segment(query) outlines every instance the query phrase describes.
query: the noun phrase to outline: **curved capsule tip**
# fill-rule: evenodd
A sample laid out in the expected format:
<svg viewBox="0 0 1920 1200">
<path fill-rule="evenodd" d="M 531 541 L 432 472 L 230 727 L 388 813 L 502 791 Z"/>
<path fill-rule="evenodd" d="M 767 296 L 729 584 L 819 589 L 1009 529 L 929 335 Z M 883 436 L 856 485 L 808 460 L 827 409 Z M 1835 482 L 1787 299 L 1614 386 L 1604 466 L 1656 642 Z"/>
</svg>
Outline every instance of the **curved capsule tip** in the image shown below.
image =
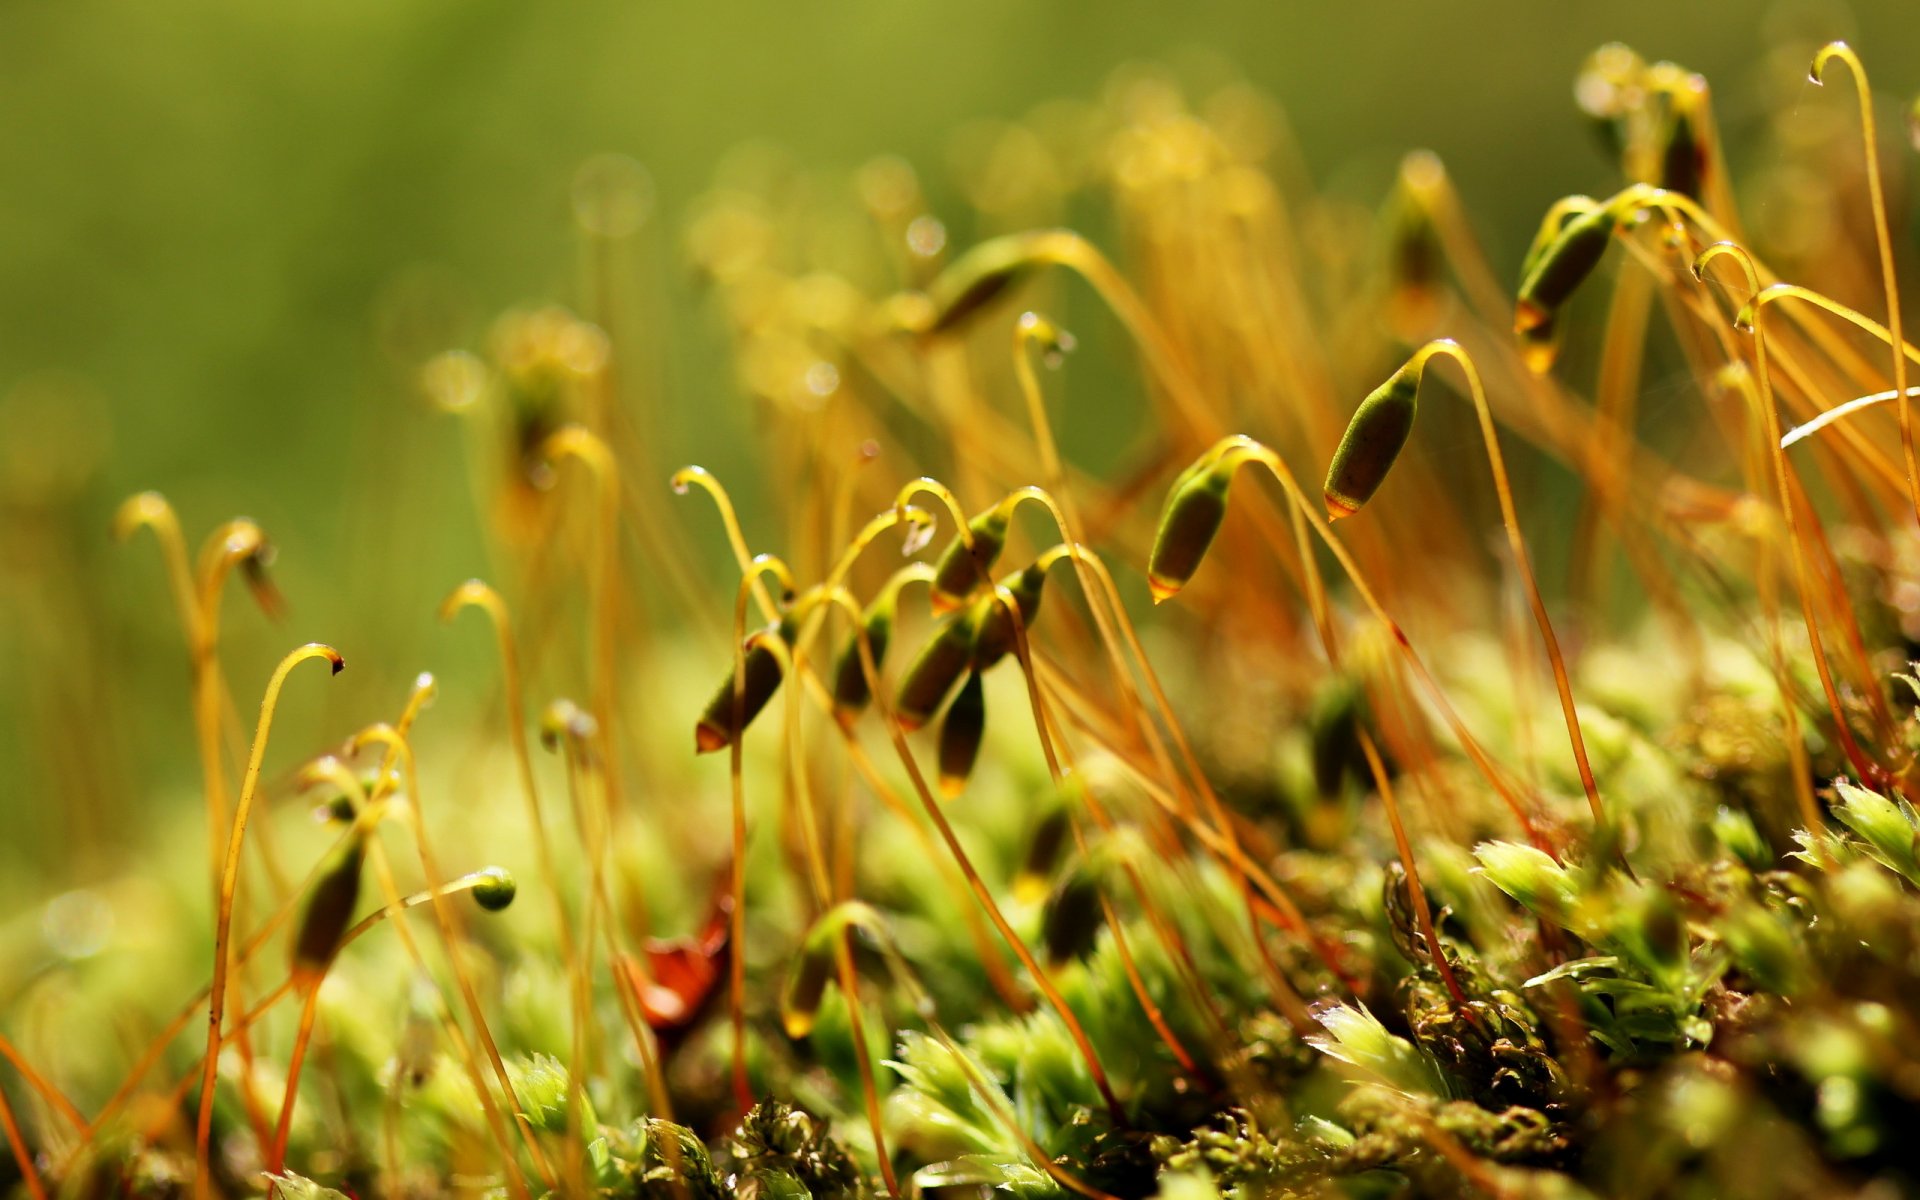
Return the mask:
<svg viewBox="0 0 1920 1200">
<path fill-rule="evenodd" d="M 1323 499 L 1329 521 L 1339 521 L 1356 513 L 1363 502 L 1338 493 L 1330 489 L 1323 492 Z"/>
<path fill-rule="evenodd" d="M 696 724 L 695 736 L 696 742 L 696 753 L 704 755 L 724 748 L 730 743 L 731 739 L 723 728 L 703 719 Z"/>
</svg>

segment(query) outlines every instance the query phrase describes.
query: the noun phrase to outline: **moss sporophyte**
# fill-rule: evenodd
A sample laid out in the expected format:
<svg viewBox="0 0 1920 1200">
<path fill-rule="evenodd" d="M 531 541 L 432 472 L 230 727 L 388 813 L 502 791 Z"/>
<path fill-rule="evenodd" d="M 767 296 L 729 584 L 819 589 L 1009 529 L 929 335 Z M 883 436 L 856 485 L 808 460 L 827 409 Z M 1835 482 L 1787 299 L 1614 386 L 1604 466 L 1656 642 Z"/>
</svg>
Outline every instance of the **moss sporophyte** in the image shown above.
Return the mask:
<svg viewBox="0 0 1920 1200">
<path fill-rule="evenodd" d="M 171 504 L 147 491 L 119 506 L 112 531 L 157 542 L 168 644 L 186 649 L 180 737 L 193 737 L 185 806 L 144 755 L 160 735 L 114 738 L 72 693 L 42 726 L 60 763 L 101 755 L 152 789 L 137 857 L 92 844 L 89 881 L 0 931 L 2 1194 L 631 1196 L 766 1200 L 1009 1192 L 1035 1200 L 1300 1196 L 1871 1196 L 1920 1194 L 1910 1130 L 1920 1114 L 1920 526 L 1895 179 L 1860 56 L 1837 42 L 1813 58 L 1814 81 L 1852 80 L 1857 110 L 1816 91 L 1743 99 L 1740 141 L 1723 140 L 1705 78 L 1609 45 L 1580 68 L 1575 94 L 1614 162 L 1518 231 L 1476 224 L 1436 154 L 1408 153 L 1371 209 L 1347 185 L 1313 193 L 1270 102 L 1237 81 L 1188 97 L 1166 71 L 1122 71 L 1095 104 L 1054 106 L 971 133 L 954 190 L 889 157 L 826 189 L 749 154 L 691 208 L 683 240 L 754 426 L 752 467 L 664 469 L 675 444 L 645 323 L 626 307 L 645 173 L 601 156 L 577 182 L 584 300 L 510 310 L 488 335 L 420 366 L 437 436 L 463 440 L 483 579 L 378 580 L 396 604 L 444 594 L 441 641 L 407 642 L 415 625 L 340 633 L 357 666 L 318 708 L 317 641 L 262 664 L 255 629 L 223 638 L 222 601 L 236 574 L 276 632 L 307 621 L 317 565 L 292 522 L 225 521 L 193 551 Z M 398 537 L 441 536 L 448 511 L 383 480 L 379 509 Z"/>
</svg>

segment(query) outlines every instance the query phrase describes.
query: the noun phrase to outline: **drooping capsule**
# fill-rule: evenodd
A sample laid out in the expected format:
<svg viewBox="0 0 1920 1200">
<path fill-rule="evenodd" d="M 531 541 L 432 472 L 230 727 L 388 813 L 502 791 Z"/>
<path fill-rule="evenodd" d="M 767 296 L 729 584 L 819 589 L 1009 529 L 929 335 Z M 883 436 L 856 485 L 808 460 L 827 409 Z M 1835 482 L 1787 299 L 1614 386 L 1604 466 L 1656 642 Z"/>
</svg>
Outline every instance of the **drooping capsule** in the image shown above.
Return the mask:
<svg viewBox="0 0 1920 1200">
<path fill-rule="evenodd" d="M 1315 784 L 1322 797 L 1330 798 L 1340 796 L 1344 781 L 1350 778 L 1366 779 L 1368 769 L 1360 739 L 1365 717 L 1365 693 L 1357 681 L 1346 675 L 1336 675 L 1329 678 L 1316 692 L 1309 706 L 1307 724 Z"/>
<path fill-rule="evenodd" d="M 954 799 L 963 791 L 977 761 L 985 730 L 986 715 L 982 677 L 977 670 L 972 672 L 947 710 L 941 728 L 938 750 L 939 786 L 946 799 Z"/>
<path fill-rule="evenodd" d="M 902 728 L 912 732 L 932 718 L 973 660 L 974 618 L 970 610 L 948 616 L 902 677 L 895 704 L 897 716 Z"/>
<path fill-rule="evenodd" d="M 1519 289 L 1515 318 L 1515 331 L 1524 334 L 1551 318 L 1601 261 L 1619 223 L 1611 206 L 1601 207 L 1573 216 L 1530 264 Z"/>
<path fill-rule="evenodd" d="M 948 612 L 962 604 L 980 585 L 991 578 L 990 572 L 1004 549 L 1011 522 L 1011 509 L 1005 505 L 998 505 L 971 518 L 967 525 L 972 544 L 970 552 L 967 540 L 956 535 L 938 559 L 932 584 L 932 606 L 936 614 Z"/>
<path fill-rule="evenodd" d="M 1023 903 L 1038 903 L 1046 897 L 1056 870 L 1068 845 L 1072 819 L 1071 809 L 1084 785 L 1077 773 L 1068 776 L 1062 781 L 1060 801 L 1052 805 L 1041 817 L 1034 830 L 1013 881 L 1012 890 L 1015 898 Z"/>
<path fill-rule="evenodd" d="M 835 973 L 835 939 L 844 934 L 844 922 L 832 919 L 830 914 L 809 930 L 787 976 L 780 1007 L 782 1026 L 788 1037 L 797 1041 L 808 1037 L 814 1029 L 826 990 Z"/>
<path fill-rule="evenodd" d="M 735 703 L 735 674 L 730 671 L 705 707 L 696 725 L 696 750 L 703 755 L 727 747 L 739 733 L 749 726 L 776 693 L 784 677 L 784 668 L 780 654 L 768 644 L 770 639 L 779 638 L 783 645 L 790 646 L 797 633 L 796 621 L 790 615 L 750 638 L 743 655 L 743 686 L 737 723 Z"/>
<path fill-rule="evenodd" d="M 871 702 L 871 693 L 860 652 L 860 632 L 849 634 L 836 660 L 834 671 L 833 694 L 835 714 L 842 725 L 849 725 Z M 890 587 L 881 592 L 863 613 L 862 624 L 875 670 L 882 664 L 890 641 L 897 610 L 897 589 Z"/>
<path fill-rule="evenodd" d="M 1661 188 L 1704 201 L 1707 178 L 1712 161 L 1711 127 L 1707 110 L 1708 94 L 1706 82 L 1701 76 L 1683 73 L 1682 77 L 1667 93 L 1667 105 L 1660 139 L 1658 176 L 1654 182 Z"/>
<path fill-rule="evenodd" d="M 1580 216 L 1596 211 L 1601 207 L 1598 201 L 1589 196 L 1576 194 L 1563 197 L 1553 203 L 1544 215 L 1523 259 L 1520 274 L 1523 279 L 1531 274 L 1549 247 L 1554 244 L 1572 221 Z"/>
<path fill-rule="evenodd" d="M 1037 270 L 1045 262 L 1037 253 L 1044 231 L 1004 235 L 979 243 L 954 260 L 933 281 L 927 291 L 933 310 L 927 332 L 936 334 L 954 331 L 971 321 L 995 301 Z"/>
<path fill-rule="evenodd" d="M 1180 591 L 1196 572 L 1225 519 L 1230 484 L 1237 464 L 1216 449 L 1211 451 L 1184 470 L 1176 479 L 1166 501 L 1149 558 L 1148 579 L 1154 603 L 1160 603 Z"/>
<path fill-rule="evenodd" d="M 1104 916 L 1099 865 L 1084 854 L 1075 859 L 1049 895 L 1043 910 L 1041 928 L 1042 940 L 1051 961 L 1056 964 L 1084 955 L 1092 949 Z"/>
<path fill-rule="evenodd" d="M 1006 606 L 1000 599 L 997 590 L 977 600 L 974 611 L 973 665 L 976 672 L 988 670 L 1015 649 L 1014 626 Z M 1037 562 L 1003 578 L 1000 585 L 1013 595 L 1023 629 L 1029 630 L 1040 609 L 1046 575 L 1046 563 Z"/>
<path fill-rule="evenodd" d="M 358 899 L 365 852 L 366 831 L 357 827 L 335 851 L 315 882 L 304 909 L 294 942 L 292 957 L 292 974 L 303 988 L 312 986 L 324 975 L 349 928 Z"/>
<path fill-rule="evenodd" d="M 1386 477 L 1411 432 L 1416 410 L 1417 393 L 1421 375 L 1420 358 L 1403 365 L 1358 406 L 1330 463 L 1322 493 L 1330 520 L 1337 520 L 1352 514 L 1370 499 Z"/>
<path fill-rule="evenodd" d="M 1584 63 L 1576 76 L 1575 101 L 1592 121 L 1595 129 L 1609 155 L 1617 157 L 1625 151 L 1627 140 L 1626 125 L 1628 116 L 1642 90 L 1646 64 L 1639 54 L 1623 43 L 1610 43 L 1595 50 Z"/>
<path fill-rule="evenodd" d="M 1390 201 L 1386 218 L 1386 269 L 1389 288 L 1388 309 L 1391 325 L 1409 338 L 1431 325 L 1439 312 L 1445 256 L 1434 217 L 1436 205 L 1444 202 L 1446 174 L 1438 158 L 1429 151 L 1416 151 L 1403 160 L 1396 188 Z"/>
</svg>

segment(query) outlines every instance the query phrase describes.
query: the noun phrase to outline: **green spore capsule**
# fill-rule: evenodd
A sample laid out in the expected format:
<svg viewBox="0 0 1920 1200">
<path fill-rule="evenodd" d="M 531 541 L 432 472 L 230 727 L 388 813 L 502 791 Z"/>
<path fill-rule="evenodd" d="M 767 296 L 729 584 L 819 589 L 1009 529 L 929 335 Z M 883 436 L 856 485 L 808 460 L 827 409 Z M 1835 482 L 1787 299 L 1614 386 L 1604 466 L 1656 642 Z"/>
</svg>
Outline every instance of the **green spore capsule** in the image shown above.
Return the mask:
<svg viewBox="0 0 1920 1200">
<path fill-rule="evenodd" d="M 850 724 L 871 702 L 871 693 L 860 653 L 860 634 L 856 632 L 848 636 L 836 660 L 833 683 L 833 697 L 836 716 L 843 725 Z M 875 669 L 881 667 L 889 644 L 897 611 L 897 590 L 888 587 L 865 611 L 862 623 Z"/>
<path fill-rule="evenodd" d="M 364 861 L 366 836 L 364 830 L 356 829 L 335 852 L 315 883 L 303 911 L 293 947 L 292 968 L 294 976 L 310 985 L 324 975 L 350 925 L 353 912 L 357 905 Z"/>
<path fill-rule="evenodd" d="M 1057 965 L 1091 951 L 1103 919 L 1102 894 L 1097 865 L 1083 855 L 1074 862 L 1049 895 L 1042 914 L 1042 939 L 1050 960 Z"/>
<path fill-rule="evenodd" d="M 1388 278 L 1389 317 L 1397 330 L 1410 331 L 1430 326 L 1438 314 L 1444 277 L 1445 254 L 1440 233 L 1434 219 L 1435 206 L 1446 201 L 1446 173 L 1439 159 L 1429 151 L 1417 151 L 1403 159 L 1398 181 L 1386 214 L 1385 264 Z"/>
<path fill-rule="evenodd" d="M 1337 521 L 1355 512 L 1370 499 L 1384 481 L 1411 433 L 1416 411 L 1417 394 L 1421 373 L 1417 358 L 1396 371 L 1358 406 L 1330 464 L 1322 493 L 1329 518 Z"/>
<path fill-rule="evenodd" d="M 958 331 L 1040 267 L 1045 260 L 1037 253 L 1046 233 L 1022 233 L 993 238 L 969 249 L 938 275 L 927 290 L 934 310 L 926 332 L 936 334 Z"/>
<path fill-rule="evenodd" d="M 752 723 L 778 690 L 784 677 L 784 668 L 780 655 L 766 643 L 775 636 L 790 646 L 797 631 L 791 615 L 753 637 L 744 652 L 742 704 L 735 724 L 735 674 L 730 671 L 707 704 L 696 726 L 696 750 L 701 754 L 717 751 L 731 744 L 735 737 Z"/>
<path fill-rule="evenodd" d="M 1337 798 L 1348 778 L 1366 778 L 1368 769 L 1360 738 L 1364 721 L 1365 693 L 1357 682 L 1343 674 L 1328 679 L 1316 692 L 1310 705 L 1307 720 L 1315 785 L 1323 798 Z"/>
<path fill-rule="evenodd" d="M 1547 251 L 1557 240 L 1571 222 L 1579 217 L 1599 210 L 1600 203 L 1587 195 L 1572 195 L 1561 198 L 1548 208 L 1522 261 L 1521 276 L 1523 280 L 1533 272 Z"/>
<path fill-rule="evenodd" d="M 1620 221 L 1610 206 L 1574 216 L 1532 263 L 1521 284 L 1516 308 L 1515 331 L 1523 334 L 1550 318 L 1599 265 Z"/>
<path fill-rule="evenodd" d="M 1072 820 L 1069 804 L 1077 802 L 1077 791 L 1085 787 L 1075 774 L 1062 781 L 1061 791 L 1069 794 L 1046 812 L 1036 826 L 1012 885 L 1014 897 L 1022 903 L 1036 904 L 1045 898 L 1055 871 L 1068 846 Z"/>
<path fill-rule="evenodd" d="M 973 615 L 973 666 L 976 671 L 986 671 L 1015 649 L 1014 626 L 1007 609 L 996 592 L 978 600 Z M 1046 567 L 1038 562 L 1004 578 L 1000 583 L 1013 595 L 1023 629 L 1030 629 L 1040 609 L 1046 575 Z"/>
<path fill-rule="evenodd" d="M 781 1022 L 786 1035 L 795 1041 L 807 1038 L 814 1029 L 826 990 L 834 975 L 834 939 L 842 934 L 845 925 L 841 921 L 823 920 L 810 930 L 788 974 L 781 1000 Z"/>
<path fill-rule="evenodd" d="M 964 789 L 977 761 L 985 730 L 986 714 L 982 676 L 976 671 L 971 673 L 947 711 L 942 724 L 938 750 L 939 786 L 946 799 L 956 798 Z"/>
<path fill-rule="evenodd" d="M 1669 107 L 1662 136 L 1658 183 L 1659 187 L 1699 200 L 1703 200 L 1711 153 L 1703 123 L 1706 84 L 1694 76 L 1685 89 L 1676 89 L 1669 95 Z"/>
<path fill-rule="evenodd" d="M 1164 508 L 1149 559 L 1148 581 L 1154 603 L 1159 604 L 1177 593 L 1192 579 L 1225 519 L 1229 489 L 1236 464 L 1231 457 L 1212 450 L 1177 476 Z"/>
<path fill-rule="evenodd" d="M 972 545 L 970 553 L 967 540 L 957 536 L 946 547 L 937 562 L 932 585 L 932 602 L 935 613 L 951 611 L 965 601 L 981 583 L 989 579 L 991 570 L 1004 549 L 1011 522 L 1011 508 L 999 505 L 975 516 L 967 523 Z"/>
<path fill-rule="evenodd" d="M 512 874 L 502 867 L 492 866 L 480 871 L 478 880 L 471 890 L 475 901 L 484 911 L 495 912 L 503 910 L 512 904 L 517 894 L 517 883 Z"/>
<path fill-rule="evenodd" d="M 896 713 L 901 726 L 909 731 L 919 728 L 932 718 L 974 658 L 974 616 L 970 612 L 949 616 L 910 666 L 902 679 L 896 700 Z"/>
</svg>

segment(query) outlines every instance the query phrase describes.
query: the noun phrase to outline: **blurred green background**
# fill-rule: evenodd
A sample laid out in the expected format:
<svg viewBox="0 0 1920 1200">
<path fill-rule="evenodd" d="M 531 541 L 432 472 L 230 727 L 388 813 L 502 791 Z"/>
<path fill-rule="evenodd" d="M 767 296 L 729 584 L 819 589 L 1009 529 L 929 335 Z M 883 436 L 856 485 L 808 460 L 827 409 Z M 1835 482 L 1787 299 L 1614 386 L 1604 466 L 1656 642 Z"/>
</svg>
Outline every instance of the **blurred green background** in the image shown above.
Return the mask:
<svg viewBox="0 0 1920 1200">
<path fill-rule="evenodd" d="M 579 298 L 569 184 L 581 160 L 604 150 L 631 155 L 651 174 L 652 203 L 631 262 L 660 361 L 647 365 L 668 413 L 646 432 L 657 462 L 738 466 L 750 416 L 725 363 L 725 339 L 690 287 L 680 237 L 688 207 L 743 140 L 773 142 L 811 169 L 846 172 L 883 151 L 913 161 L 958 245 L 975 236 L 946 170 L 953 137 L 969 120 L 1018 117 L 1048 99 L 1093 97 L 1118 64 L 1156 61 L 1203 79 L 1238 74 L 1281 101 L 1317 182 L 1375 199 L 1401 152 L 1425 145 L 1446 161 L 1498 269 L 1509 275 L 1541 211 L 1559 194 L 1609 188 L 1616 174 L 1572 104 L 1571 79 L 1588 51 L 1614 39 L 1709 76 L 1737 173 L 1763 89 L 1807 85 L 1767 49 L 1793 33 L 1855 40 L 1887 99 L 1920 89 L 1920 22 L 1914 0 L 1860 0 L 1852 6 L 1651 0 L 1572 4 L 1485 0 L 1457 4 L 1033 3 L 1029 0 L 750 3 L 214 0 L 185 5 L 75 0 L 0 0 L 0 397 L 0 453 L 13 481 L 0 622 L 0 913 L 34 889 L 17 866 L 35 858 L 66 879 L 92 868 L 46 852 L 82 812 L 196 803 L 183 659 L 151 544 L 116 549 L 105 532 L 113 505 L 132 490 L 160 488 L 177 504 L 190 538 L 237 512 L 257 517 L 277 541 L 293 617 L 280 629 L 231 601 L 229 672 L 245 712 L 278 651 L 308 637 L 339 643 L 355 669 L 323 702 L 296 696 L 289 757 L 392 707 L 415 669 L 477 660 L 482 640 L 437 629 L 432 606 L 452 583 L 485 569 L 455 431 L 410 385 L 421 355 L 442 345 L 476 345 L 492 315 L 512 303 Z M 109 669 L 89 679 L 62 673 L 84 652 Z M 368 572 L 402 540 L 406 570 Z M 305 724 L 322 702 L 337 716 Z"/>
</svg>

